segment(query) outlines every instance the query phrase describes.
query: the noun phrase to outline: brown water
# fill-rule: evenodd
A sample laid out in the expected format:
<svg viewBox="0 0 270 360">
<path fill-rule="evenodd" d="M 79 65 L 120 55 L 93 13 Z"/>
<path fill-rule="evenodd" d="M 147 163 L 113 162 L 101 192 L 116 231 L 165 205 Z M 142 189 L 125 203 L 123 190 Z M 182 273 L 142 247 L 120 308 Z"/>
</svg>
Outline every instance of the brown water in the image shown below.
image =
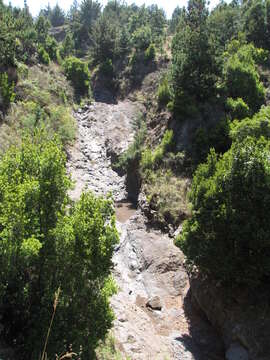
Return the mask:
<svg viewBox="0 0 270 360">
<path fill-rule="evenodd" d="M 127 201 L 121 201 L 123 202 L 118 202 L 115 204 L 116 218 L 120 223 L 124 223 L 128 221 L 135 213 L 136 211 L 136 207 L 131 202 Z"/>
</svg>

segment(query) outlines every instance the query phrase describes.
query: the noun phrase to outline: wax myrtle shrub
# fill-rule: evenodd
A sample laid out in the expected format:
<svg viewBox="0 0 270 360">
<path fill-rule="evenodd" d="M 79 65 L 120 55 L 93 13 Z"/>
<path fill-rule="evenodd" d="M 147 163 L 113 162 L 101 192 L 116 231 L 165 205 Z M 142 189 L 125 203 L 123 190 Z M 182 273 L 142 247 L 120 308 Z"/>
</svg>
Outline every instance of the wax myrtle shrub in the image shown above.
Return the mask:
<svg viewBox="0 0 270 360">
<path fill-rule="evenodd" d="M 231 123 L 230 128 L 230 136 L 233 141 L 237 141 L 239 142 L 245 139 L 246 137 L 251 136 L 258 139 L 262 136 L 267 139 L 270 139 L 270 106 L 263 106 L 259 112 L 250 118 L 246 118 L 242 121 L 238 121 L 236 120 Z"/>
<path fill-rule="evenodd" d="M 81 60 L 77 58 L 73 57 L 68 57 L 65 61 L 63 65 L 65 74 L 68 80 L 70 80 L 74 87 L 75 91 L 76 92 L 78 96 L 85 95 L 88 93 L 90 84 L 90 73 L 87 64 Z"/>
<path fill-rule="evenodd" d="M 243 284 L 252 288 L 265 282 L 269 282 L 270 276 L 270 230 L 268 218 L 270 206 L 270 168 L 269 164 L 270 146 L 269 142 L 263 138 L 247 137 L 240 142 L 234 142 L 230 150 L 219 158 L 212 149 L 206 163 L 200 165 L 195 173 L 190 194 L 190 199 L 193 207 L 191 218 L 185 222 L 181 236 L 177 239 L 177 243 L 187 256 L 187 262 L 191 269 L 197 268 L 204 274 L 216 279 L 229 286 Z"/>
<path fill-rule="evenodd" d="M 98 340 L 103 339 L 111 325 L 113 317 L 109 304 L 109 296 L 116 290 L 110 275 L 113 246 L 118 242 L 118 235 L 116 230 L 112 200 L 97 198 L 90 193 L 84 193 L 75 205 L 70 201 L 67 192 L 71 185 L 70 177 L 66 175 L 65 156 L 58 139 L 54 137 L 47 139 L 40 130 L 34 137 L 25 137 L 20 146 L 10 148 L 1 159 L 0 166 L 0 284 L 0 306 L 5 338 L 19 350 L 20 358 L 37 359 L 41 353 L 51 316 L 55 291 L 60 287 L 61 292 L 55 318 L 47 348 L 48 358 L 52 358 L 72 342 L 74 351 L 81 349 L 83 359 L 92 358 Z"/>
<path fill-rule="evenodd" d="M 268 53 L 264 50 L 255 48 L 253 44 L 241 45 L 238 40 L 233 40 L 228 46 L 228 48 L 224 55 L 226 62 L 223 72 L 224 80 L 224 85 L 227 93 L 230 98 L 234 99 L 237 103 L 232 104 L 232 100 L 229 100 L 229 104 L 233 109 L 241 107 L 241 116 L 246 115 L 242 112 L 253 114 L 258 111 L 265 100 L 265 89 L 262 82 L 260 81 L 260 77 L 258 69 L 259 65 L 263 65 L 268 57 Z M 239 101 L 240 97 L 243 100 L 241 105 Z"/>
</svg>

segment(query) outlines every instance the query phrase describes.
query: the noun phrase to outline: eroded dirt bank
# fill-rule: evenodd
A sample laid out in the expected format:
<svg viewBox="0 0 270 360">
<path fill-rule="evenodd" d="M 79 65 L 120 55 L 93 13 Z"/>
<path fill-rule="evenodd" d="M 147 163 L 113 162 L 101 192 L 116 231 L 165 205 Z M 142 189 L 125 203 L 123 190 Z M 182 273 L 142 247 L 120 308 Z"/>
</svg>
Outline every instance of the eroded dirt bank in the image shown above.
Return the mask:
<svg viewBox="0 0 270 360">
<path fill-rule="evenodd" d="M 128 356 L 132 359 L 151 359 L 156 360 L 160 359 L 199 360 L 224 359 L 222 344 L 209 324 L 196 310 L 192 305 L 190 299 L 188 278 L 183 266 L 183 254 L 173 244 L 172 240 L 168 237 L 147 227 L 140 211 L 134 209 L 126 203 L 117 210 L 118 220 L 117 225 L 122 238 L 115 252 L 114 259 L 115 266 L 114 275 L 119 287 L 119 292 L 113 297 L 111 302 L 115 313 L 114 332 L 117 343 L 124 356 Z M 77 183 L 71 195 L 74 199 L 78 199 L 83 187 L 103 195 L 111 191 L 116 201 L 124 200 L 127 195 L 125 187 L 125 177 L 121 177 L 111 169 L 111 158 L 125 150 L 134 137 L 132 124 L 142 109 L 138 104 L 126 100 L 115 105 L 103 103 L 95 103 L 80 110 L 75 114 L 78 124 L 78 136 L 75 146 L 69 150 L 68 169 Z"/>
</svg>

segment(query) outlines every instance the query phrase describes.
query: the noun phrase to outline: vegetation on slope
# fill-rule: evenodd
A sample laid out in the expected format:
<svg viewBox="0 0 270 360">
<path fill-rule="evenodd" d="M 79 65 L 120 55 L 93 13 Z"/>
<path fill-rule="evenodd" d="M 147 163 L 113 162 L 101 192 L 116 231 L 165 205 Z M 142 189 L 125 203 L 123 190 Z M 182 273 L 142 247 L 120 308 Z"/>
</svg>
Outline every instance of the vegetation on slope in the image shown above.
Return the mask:
<svg viewBox="0 0 270 360">
<path fill-rule="evenodd" d="M 61 292 L 50 340 L 47 349 L 48 356 L 53 357 L 56 350 L 63 349 L 71 343 L 78 353 L 81 347 L 82 359 L 92 357 L 99 340 L 104 337 L 111 324 L 113 317 L 109 304 L 109 298 L 115 288 L 110 277 L 112 251 L 119 238 L 115 224 L 112 199 L 95 198 L 91 193 L 83 193 L 76 204 L 71 203 L 67 193 L 71 186 L 70 178 L 66 174 L 65 157 L 58 139 L 46 140 L 47 135 L 44 129 L 33 137 L 26 137 L 20 147 L 13 147 L 5 153 L 0 163 L 0 200 L 1 275 L 0 305 L 6 338 L 20 348 L 21 357 L 32 359 L 37 358 L 42 348 L 50 318 L 55 291 L 60 287 Z"/>
<path fill-rule="evenodd" d="M 172 226 L 174 230 L 186 219 L 182 233 L 176 242 L 186 254 L 190 271 L 195 269 L 228 285 L 244 284 L 248 289 L 269 281 L 269 227 L 267 223 L 269 182 L 269 56 L 270 2 L 260 0 L 245 2 L 220 3 L 210 13 L 204 0 L 189 0 L 187 8 L 175 8 L 171 21 L 167 21 L 164 11 L 155 5 L 145 6 L 128 5 L 120 1 L 109 1 L 103 9 L 99 1 L 83 0 L 79 5 L 75 0 L 67 15 L 59 6 L 43 8 L 36 20 L 31 16 L 26 1 L 23 9 L 7 6 L 0 0 L 0 121 L 1 151 L 0 174 L 0 229 L 1 263 L 0 312 L 3 317 L 6 338 L 17 345 L 24 357 L 38 358 L 49 321 L 55 291 L 61 286 L 61 294 L 48 349 L 49 357 L 72 344 L 84 358 L 93 357 L 95 348 L 110 327 L 113 315 L 109 306 L 109 298 L 114 289 L 110 276 L 112 249 L 117 240 L 111 199 L 96 198 L 90 194 L 83 194 L 77 205 L 72 203 L 67 194 L 71 182 L 65 171 L 65 159 L 62 149 L 74 139 L 76 130 L 71 109 L 91 97 L 91 81 L 95 92 L 99 84 L 119 95 L 139 87 L 146 74 L 156 69 L 161 64 L 167 66 L 171 54 L 171 63 L 161 76 L 156 95 L 148 94 L 146 101 L 148 115 L 139 121 L 135 141 L 115 166 L 125 171 L 136 170 L 149 207 L 151 220 L 167 229 Z M 152 121 L 169 118 L 161 137 L 160 127 Z M 150 136 L 159 127 L 159 142 Z M 189 200 L 187 194 L 192 174 L 193 178 Z"/>
</svg>

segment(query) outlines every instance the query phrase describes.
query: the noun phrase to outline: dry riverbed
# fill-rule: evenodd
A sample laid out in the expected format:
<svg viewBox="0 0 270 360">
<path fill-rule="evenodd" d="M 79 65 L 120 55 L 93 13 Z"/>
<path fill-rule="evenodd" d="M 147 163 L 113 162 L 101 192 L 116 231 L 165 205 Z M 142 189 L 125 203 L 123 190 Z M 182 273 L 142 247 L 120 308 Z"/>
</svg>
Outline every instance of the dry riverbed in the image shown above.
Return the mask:
<svg viewBox="0 0 270 360">
<path fill-rule="evenodd" d="M 114 275 L 119 287 L 118 293 L 113 297 L 111 302 L 116 317 L 113 330 L 119 348 L 123 355 L 135 360 L 161 359 L 198 360 L 224 359 L 222 344 L 210 325 L 192 305 L 189 290 L 188 278 L 183 266 L 184 258 L 180 250 L 174 246 L 172 239 L 147 227 L 140 210 L 136 210 L 132 204 L 126 201 L 125 177 L 120 176 L 111 169 L 111 158 L 124 151 L 133 140 L 134 132 L 133 124 L 142 108 L 137 104 L 126 100 L 117 104 L 96 103 L 79 110 L 75 115 L 78 125 L 78 134 L 76 144 L 69 151 L 68 169 L 76 183 L 71 195 L 73 199 L 77 199 L 84 188 L 91 190 L 98 195 L 112 194 L 116 203 L 117 226 L 121 235 L 120 243 L 115 251 L 114 260 Z"/>
</svg>

